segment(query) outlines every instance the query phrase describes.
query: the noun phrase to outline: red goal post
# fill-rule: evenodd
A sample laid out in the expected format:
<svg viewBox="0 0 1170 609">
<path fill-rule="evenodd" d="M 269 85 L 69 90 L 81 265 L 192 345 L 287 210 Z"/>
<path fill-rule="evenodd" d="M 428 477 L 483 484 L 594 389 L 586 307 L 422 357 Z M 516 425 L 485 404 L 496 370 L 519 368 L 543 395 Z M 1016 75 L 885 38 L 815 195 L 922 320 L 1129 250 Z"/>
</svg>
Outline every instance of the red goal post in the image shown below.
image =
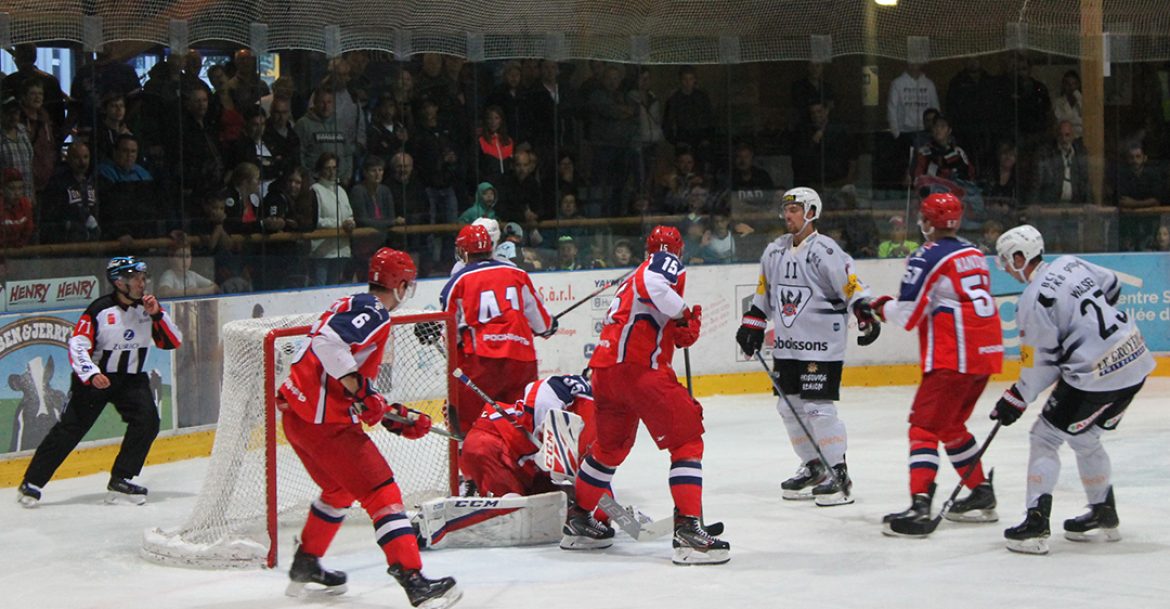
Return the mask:
<svg viewBox="0 0 1170 609">
<path fill-rule="evenodd" d="M 181 528 L 146 530 L 141 553 L 147 559 L 165 564 L 209 568 L 276 566 L 280 527 L 298 527 L 304 522 L 310 502 L 321 493 L 284 438 L 275 393 L 298 353 L 305 347 L 308 333 L 317 316 L 305 314 L 235 321 L 225 324 L 222 333 L 225 365 L 216 438 L 203 486 L 189 519 Z M 447 427 L 447 404 L 454 391 L 455 324 L 452 314 L 404 310 L 391 315 L 391 331 L 375 383 L 390 402 L 399 402 L 430 415 L 436 426 Z M 430 499 L 457 493 L 457 443 L 433 433 L 417 440 L 406 440 L 377 425 L 366 430 L 394 471 L 408 510 Z M 435 324 L 441 338 L 433 344 L 422 344 L 414 332 L 421 323 Z"/>
</svg>

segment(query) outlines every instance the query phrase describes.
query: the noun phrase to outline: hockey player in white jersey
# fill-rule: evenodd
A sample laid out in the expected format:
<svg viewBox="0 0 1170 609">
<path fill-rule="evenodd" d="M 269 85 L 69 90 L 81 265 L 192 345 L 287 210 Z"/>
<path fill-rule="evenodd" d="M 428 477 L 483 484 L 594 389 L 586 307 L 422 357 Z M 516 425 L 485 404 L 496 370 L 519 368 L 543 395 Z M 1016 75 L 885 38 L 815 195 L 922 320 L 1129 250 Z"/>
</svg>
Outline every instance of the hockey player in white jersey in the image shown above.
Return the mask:
<svg viewBox="0 0 1170 609">
<path fill-rule="evenodd" d="M 822 203 L 814 189 L 799 187 L 785 192 L 782 198 L 782 216 L 789 232 L 769 245 L 762 256 L 759 283 L 750 309 L 743 317 L 736 338 L 744 353 L 752 357 L 762 346 L 768 319 L 773 320 L 775 336 L 773 348 L 774 372 L 791 408 L 782 396 L 777 405 L 793 448 L 802 463 L 796 475 L 781 484 L 784 499 L 814 499 L 819 507 L 853 503 L 846 462 L 847 434 L 836 408 L 847 336 L 848 316 L 851 309 L 858 319 L 860 345 L 872 344 L 881 330 L 865 303 L 870 295 L 869 289 L 855 276 L 853 259 L 831 238 L 816 231 L 815 223 L 822 212 Z M 823 464 L 793 411 L 804 420 L 829 464 Z M 831 475 L 827 468 L 832 467 L 837 475 Z"/>
<path fill-rule="evenodd" d="M 996 244 L 1000 267 L 1026 286 L 1018 302 L 1021 368 L 1020 378 L 1001 397 L 990 416 L 1006 426 L 1014 423 L 1045 389 L 1056 383 L 1030 433 L 1030 451 L 1027 478 L 1027 516 L 1022 524 L 1005 530 L 1006 548 L 1020 553 L 1047 554 L 1052 496 L 1060 472 L 1059 447 L 1066 442 L 1074 449 L 1081 481 L 1089 503 L 1088 513 L 1064 521 L 1065 538 L 1075 541 L 1119 541 L 1118 520 L 1111 481 L 1111 465 L 1100 439 L 1105 431 L 1115 429 L 1155 364 L 1138 328 L 1117 305 L 1121 286 L 1114 272 L 1070 255 L 1061 256 L 1049 263 L 1043 262 L 1043 237 L 1033 226 L 1023 224 L 1002 234 Z"/>
<path fill-rule="evenodd" d="M 487 230 L 491 240 L 493 250 L 493 259 L 502 261 L 514 265 L 513 259 L 515 256 L 515 248 L 514 244 L 508 243 L 500 243 L 501 233 L 499 222 L 491 218 L 478 218 L 471 224 L 482 226 Z M 467 265 L 460 259 L 456 250 L 456 260 L 449 275 L 454 276 Z"/>
</svg>

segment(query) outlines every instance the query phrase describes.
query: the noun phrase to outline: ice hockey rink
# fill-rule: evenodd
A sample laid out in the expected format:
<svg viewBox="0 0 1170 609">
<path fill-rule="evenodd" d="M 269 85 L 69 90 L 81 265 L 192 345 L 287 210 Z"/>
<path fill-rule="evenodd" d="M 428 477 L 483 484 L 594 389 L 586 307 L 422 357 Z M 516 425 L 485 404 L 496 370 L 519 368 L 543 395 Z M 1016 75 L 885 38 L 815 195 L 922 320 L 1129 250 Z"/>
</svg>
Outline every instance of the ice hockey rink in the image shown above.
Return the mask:
<svg viewBox="0 0 1170 609">
<path fill-rule="evenodd" d="M 554 546 L 424 552 L 425 574 L 456 576 L 465 595 L 458 607 L 529 609 L 844 607 L 1123 607 L 1130 609 L 1170 607 L 1170 461 L 1166 443 L 1170 435 L 1170 378 L 1151 378 L 1117 431 L 1106 435 L 1124 540 L 1107 544 L 1078 544 L 1061 538 L 1061 521 L 1082 512 L 1085 504 L 1071 450 L 1064 448 L 1062 478 L 1055 493 L 1049 556 L 1017 555 L 1003 548 L 1002 529 L 1022 520 L 1028 430 L 1039 409 L 1035 404 L 1018 424 L 1000 431 L 984 460 L 994 468 L 1000 523 L 959 525 L 945 521 L 928 540 L 890 539 L 879 533 L 882 514 L 907 507 L 905 418 L 914 387 L 843 388 L 841 411 L 850 433 L 849 462 L 857 499 L 854 505 L 827 508 L 779 499 L 779 484 L 797 465 L 770 395 L 726 396 L 703 399 L 707 423 L 704 494 L 708 521 L 723 520 L 732 549 L 732 562 L 722 566 L 678 567 L 671 564 L 670 538 L 638 543 L 621 533 L 612 549 L 595 553 L 565 552 Z M 287 561 L 276 570 L 210 571 L 158 566 L 138 557 L 143 528 L 180 526 L 193 506 L 208 462 L 203 459 L 149 467 L 139 480 L 150 488 L 150 503 L 141 507 L 103 505 L 105 475 L 51 482 L 38 509 L 21 509 L 11 488 L 0 506 L 4 607 L 45 608 L 271 609 L 289 607 L 375 608 L 409 606 L 402 591 L 387 574 L 365 513 L 355 509 L 323 562 L 349 573 L 349 593 L 325 600 L 285 598 Z M 660 518 L 669 515 L 668 460 L 644 434 L 613 482 L 620 499 Z M 981 442 L 993 425 L 986 417 L 1005 384 L 992 384 L 972 417 L 972 430 Z M 946 464 L 940 471 L 936 511 L 958 480 Z M 297 526 L 281 531 L 281 557 L 286 561 Z"/>
</svg>

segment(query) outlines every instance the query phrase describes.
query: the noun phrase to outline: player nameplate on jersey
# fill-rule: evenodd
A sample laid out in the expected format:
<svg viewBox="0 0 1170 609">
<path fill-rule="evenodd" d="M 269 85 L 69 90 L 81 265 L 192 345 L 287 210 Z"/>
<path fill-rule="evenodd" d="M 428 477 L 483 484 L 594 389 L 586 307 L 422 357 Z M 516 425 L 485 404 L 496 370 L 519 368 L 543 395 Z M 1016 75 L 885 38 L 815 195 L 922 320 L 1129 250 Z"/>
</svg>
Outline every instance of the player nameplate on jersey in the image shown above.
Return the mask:
<svg viewBox="0 0 1170 609">
<path fill-rule="evenodd" d="M 796 318 L 806 306 L 812 295 L 811 288 L 804 286 L 795 286 L 779 285 L 775 288 L 779 306 L 780 319 L 785 327 L 792 327 Z"/>
</svg>

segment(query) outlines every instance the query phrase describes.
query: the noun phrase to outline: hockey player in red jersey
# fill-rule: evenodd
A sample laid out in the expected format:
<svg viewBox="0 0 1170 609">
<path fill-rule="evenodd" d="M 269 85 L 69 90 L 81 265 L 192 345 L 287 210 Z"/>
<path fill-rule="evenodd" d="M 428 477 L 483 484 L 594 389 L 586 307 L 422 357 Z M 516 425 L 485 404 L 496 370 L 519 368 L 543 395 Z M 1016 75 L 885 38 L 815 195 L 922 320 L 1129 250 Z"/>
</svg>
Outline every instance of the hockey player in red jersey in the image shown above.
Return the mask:
<svg viewBox="0 0 1170 609">
<path fill-rule="evenodd" d="M 418 545 L 403 504 L 402 494 L 390 467 L 360 424 L 382 424 L 389 430 L 411 440 L 425 436 L 432 424 L 428 416 L 398 404 L 389 404 L 369 380 L 377 375 L 391 327 L 391 312 L 413 292 L 417 272 L 409 254 L 383 247 L 370 259 L 368 292 L 340 298 L 311 327 L 306 344 L 297 355 L 288 377 L 279 388 L 278 407 L 283 411 L 282 422 L 286 438 L 322 492 L 312 504 L 290 571 L 289 595 L 297 595 L 309 583 L 329 594 L 345 592 L 346 574 L 322 568 L 319 564 L 354 500 L 359 501 L 373 521 L 376 539 L 386 558 L 389 573 L 401 584 L 414 607 L 424 603 L 434 609 L 450 606 L 462 597 L 453 578 L 429 579 L 422 575 Z M 391 413 L 410 419 L 409 425 L 382 418 Z"/>
<path fill-rule="evenodd" d="M 536 460 L 539 447 L 532 443 L 529 433 L 539 440 L 542 425 L 551 410 L 565 410 L 581 417 L 584 423 L 576 449 L 576 455 L 585 455 L 596 438 L 596 427 L 594 421 L 594 402 L 589 381 L 578 375 L 561 375 L 539 380 L 526 386 L 524 399 L 512 405 L 498 403 L 505 415 L 488 406 L 463 441 L 462 452 L 466 468 L 463 473 L 475 483 L 480 493 L 499 497 L 511 493 L 527 495 L 556 490 L 548 476 L 539 470 Z"/>
<path fill-rule="evenodd" d="M 634 444 L 639 421 L 643 421 L 659 449 L 670 451 L 671 458 L 669 481 L 675 507 L 674 560 L 676 564 L 720 564 L 729 561 L 729 543 L 710 536 L 702 525 L 702 408 L 679 382 L 671 366 L 675 347 L 688 348 L 698 339 L 701 325 L 701 307 L 688 307 L 684 301 L 685 271 L 680 259 L 683 243 L 677 228 L 657 226 L 647 240 L 647 259 L 620 285 L 608 311 L 600 339 L 590 363 L 596 407 L 597 440 L 590 455 L 584 459 L 575 484 L 577 506 L 570 508 L 560 544 L 563 549 L 599 549 L 611 546 L 614 530 L 591 515 L 602 495 L 609 492 L 612 477 Z"/>
<path fill-rule="evenodd" d="M 440 306 L 455 316 L 458 332 L 459 366 L 481 389 L 496 400 L 510 404 L 523 398 L 524 387 L 538 378 L 534 336 L 550 337 L 557 331 L 557 323 L 547 313 L 526 271 L 493 258 L 491 238 L 483 226 L 469 225 L 461 229 L 456 240 L 458 255 L 467 265 L 448 280 L 440 295 Z M 473 391 L 461 385 L 456 395 L 455 403 L 460 435 L 465 436 L 482 412 L 485 402 Z"/>
<path fill-rule="evenodd" d="M 964 481 L 971 494 L 955 502 L 944 517 L 959 522 L 994 522 L 996 502 L 990 476 L 985 476 L 980 460 L 975 459 L 979 446 L 965 425 L 991 374 L 1001 371 L 1003 352 L 1000 318 L 990 290 L 990 275 L 987 260 L 976 246 L 956 236 L 963 212 L 962 202 L 951 193 L 929 195 L 920 206 L 919 226 L 926 242 L 909 257 L 898 297 L 883 296 L 874 300 L 871 307 L 881 320 L 894 323 L 908 330 L 918 329 L 923 377 L 909 415 L 911 508 L 884 516 L 885 534 L 900 535 L 888 527 L 894 519 L 928 522 L 939 460 L 938 444 L 942 442 L 954 468 L 962 476 L 972 469 Z"/>
</svg>

